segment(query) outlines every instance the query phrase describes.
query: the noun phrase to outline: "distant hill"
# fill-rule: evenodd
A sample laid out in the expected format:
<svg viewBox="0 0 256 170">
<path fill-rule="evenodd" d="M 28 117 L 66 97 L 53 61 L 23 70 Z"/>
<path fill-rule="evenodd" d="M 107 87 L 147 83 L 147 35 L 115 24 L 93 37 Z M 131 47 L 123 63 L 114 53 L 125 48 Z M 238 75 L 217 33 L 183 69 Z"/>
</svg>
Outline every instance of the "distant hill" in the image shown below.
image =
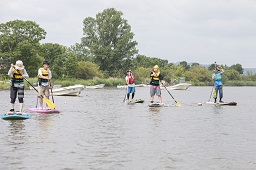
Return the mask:
<svg viewBox="0 0 256 170">
<path fill-rule="evenodd" d="M 244 70 L 244 75 L 247 75 L 248 72 L 252 72 L 254 75 L 256 72 L 256 68 L 243 68 Z M 211 65 L 209 64 L 200 64 L 200 65 L 205 67 L 207 68 Z M 187 64 L 191 66 L 192 64 L 192 63 L 191 61 L 190 63 Z M 177 62 L 175 64 L 177 65 L 181 62 Z"/>
<path fill-rule="evenodd" d="M 256 72 L 256 68 L 243 68 L 244 70 L 244 75 L 247 75 L 248 72 L 252 72 L 254 75 Z"/>
</svg>

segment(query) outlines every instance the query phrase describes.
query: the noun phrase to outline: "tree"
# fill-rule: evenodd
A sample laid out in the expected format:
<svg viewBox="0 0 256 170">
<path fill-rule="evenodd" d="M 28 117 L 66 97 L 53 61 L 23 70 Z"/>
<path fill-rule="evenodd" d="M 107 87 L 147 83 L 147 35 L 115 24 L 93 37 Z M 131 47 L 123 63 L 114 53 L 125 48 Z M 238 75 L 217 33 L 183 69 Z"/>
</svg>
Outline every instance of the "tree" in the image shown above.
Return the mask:
<svg viewBox="0 0 256 170">
<path fill-rule="evenodd" d="M 136 48 L 137 42 L 133 40 L 134 35 L 131 31 L 131 27 L 126 20 L 122 18 L 123 12 L 117 11 L 113 8 L 109 8 L 100 13 L 97 14 L 95 19 L 91 17 L 84 18 L 83 25 L 84 25 L 83 32 L 84 36 L 78 49 L 84 49 L 79 51 L 81 52 L 85 51 L 87 55 L 91 56 L 96 64 L 100 66 L 100 69 L 104 71 L 109 76 L 114 76 L 118 70 L 122 72 L 130 67 L 133 56 L 139 52 Z"/>
<path fill-rule="evenodd" d="M 244 69 L 243 69 L 241 64 L 234 64 L 236 65 L 232 65 L 231 64 L 230 69 L 232 69 L 236 70 L 239 74 L 243 74 Z"/>
<path fill-rule="evenodd" d="M 89 62 L 81 61 L 77 63 L 77 67 L 75 69 L 76 73 L 75 74 L 75 78 L 87 79 L 91 79 L 95 77 L 99 77 L 102 78 L 103 76 L 102 72 L 99 70 L 99 66 L 98 66 L 91 62 Z"/>
<path fill-rule="evenodd" d="M 45 38 L 46 33 L 39 25 L 32 21 L 13 20 L 15 21 L 8 21 L 10 22 L 0 24 L 0 57 L 9 58 L 10 62 L 15 63 L 16 60 L 22 60 L 30 76 L 33 76 L 37 75 L 37 71 L 34 70 L 39 67 L 39 63 L 42 59 L 38 54 L 37 52 L 39 48 L 40 44 L 39 41 Z"/>
<path fill-rule="evenodd" d="M 147 68 L 152 68 L 155 66 L 153 65 L 157 65 L 161 68 L 162 68 L 168 65 L 168 60 L 165 60 L 153 57 L 148 57 L 143 55 L 140 55 L 136 56 L 133 60 L 133 66 L 136 68 L 142 67 Z"/>
<path fill-rule="evenodd" d="M 41 56 L 50 63 L 51 70 L 53 74 L 53 77 L 62 77 L 66 74 L 65 65 L 69 53 L 72 53 L 68 48 L 62 45 L 58 44 L 48 43 L 44 43 L 46 44 L 42 44 L 40 48 L 40 56 Z M 42 63 L 41 64 L 42 66 Z"/>
<path fill-rule="evenodd" d="M 190 66 L 191 65 L 187 65 L 189 64 L 185 61 L 183 61 L 179 63 L 179 65 L 184 67 L 185 70 L 189 70 Z"/>
<path fill-rule="evenodd" d="M 215 63 L 211 64 L 208 68 L 208 70 L 212 71 L 213 70 L 217 67 L 216 61 Z"/>
<path fill-rule="evenodd" d="M 240 80 L 240 75 L 238 71 L 234 69 L 228 69 L 230 70 L 226 70 L 224 73 L 225 75 L 228 79 L 229 80 Z"/>
</svg>

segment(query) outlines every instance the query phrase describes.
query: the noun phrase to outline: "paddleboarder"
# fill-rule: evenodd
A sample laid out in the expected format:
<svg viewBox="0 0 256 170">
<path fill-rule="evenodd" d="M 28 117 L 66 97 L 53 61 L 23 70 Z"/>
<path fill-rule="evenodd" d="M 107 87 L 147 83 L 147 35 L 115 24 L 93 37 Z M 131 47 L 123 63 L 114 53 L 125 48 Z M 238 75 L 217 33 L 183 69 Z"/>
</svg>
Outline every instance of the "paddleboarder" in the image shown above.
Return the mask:
<svg viewBox="0 0 256 170">
<path fill-rule="evenodd" d="M 11 64 L 11 66 L 8 72 L 8 75 L 11 76 L 11 85 L 10 89 L 11 107 L 9 114 L 13 114 L 15 112 L 14 107 L 15 102 L 18 95 L 18 98 L 20 105 L 18 114 L 22 114 L 24 100 L 24 77 L 26 78 L 30 77 L 29 76 L 21 60 L 17 60 L 15 65 Z"/>
<path fill-rule="evenodd" d="M 151 85 L 150 88 L 150 102 L 153 103 L 154 97 L 154 95 L 157 95 L 160 103 L 162 103 L 161 91 L 160 87 L 160 83 L 163 83 L 164 85 L 164 81 L 162 75 L 160 74 L 160 70 L 158 65 L 156 65 L 153 67 L 153 71 L 150 74 L 151 79 L 150 84 Z"/>
<path fill-rule="evenodd" d="M 49 63 L 48 61 L 44 61 L 43 63 L 43 67 L 38 70 L 38 79 L 39 89 L 38 88 L 39 93 L 38 95 L 40 102 L 39 100 L 40 105 L 40 108 L 43 109 L 43 97 L 41 96 L 45 96 L 48 100 L 49 99 L 50 91 L 49 89 L 53 87 L 49 86 L 52 84 L 51 81 L 52 78 L 52 74 L 49 68 Z M 46 103 L 46 108 L 48 108 L 48 106 Z"/>
<path fill-rule="evenodd" d="M 223 94 L 223 90 L 222 75 L 224 72 L 223 68 L 219 65 L 219 66 L 215 68 L 213 75 L 212 73 L 212 78 L 214 81 L 214 87 L 215 89 L 213 93 L 214 103 L 216 103 L 217 97 L 219 92 L 219 102 L 222 103 L 223 101 L 222 102 Z"/>
<path fill-rule="evenodd" d="M 135 79 L 132 71 L 130 69 L 129 71 L 128 69 L 127 74 L 125 78 L 127 86 L 127 98 L 129 102 L 130 94 L 132 94 L 131 98 L 132 98 L 131 102 L 134 98 L 135 94 Z"/>
</svg>

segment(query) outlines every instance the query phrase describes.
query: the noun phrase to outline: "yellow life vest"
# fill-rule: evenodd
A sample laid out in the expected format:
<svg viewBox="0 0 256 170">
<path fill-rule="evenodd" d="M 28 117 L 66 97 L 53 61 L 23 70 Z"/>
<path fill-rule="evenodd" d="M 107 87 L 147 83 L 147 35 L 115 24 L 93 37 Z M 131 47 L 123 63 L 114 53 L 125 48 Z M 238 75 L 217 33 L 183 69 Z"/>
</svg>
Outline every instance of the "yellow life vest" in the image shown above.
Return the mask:
<svg viewBox="0 0 256 170">
<path fill-rule="evenodd" d="M 153 72 L 154 75 L 153 75 L 152 79 L 157 81 L 158 80 L 159 80 L 160 71 L 156 72 L 158 73 Z"/>
<path fill-rule="evenodd" d="M 44 68 L 40 68 L 41 71 L 43 76 L 47 77 L 47 79 L 50 71 L 49 69 L 45 70 Z"/>
<path fill-rule="evenodd" d="M 43 76 L 47 78 L 48 79 L 40 78 L 38 74 L 39 79 L 38 77 L 39 85 L 41 85 L 41 82 L 48 82 L 49 74 L 50 70 L 49 69 L 45 70 L 44 68 L 40 68 L 41 71 Z"/>
<path fill-rule="evenodd" d="M 19 70 L 15 69 L 13 71 L 12 79 L 19 80 L 23 80 L 23 78 L 22 74 L 23 70 Z"/>
</svg>

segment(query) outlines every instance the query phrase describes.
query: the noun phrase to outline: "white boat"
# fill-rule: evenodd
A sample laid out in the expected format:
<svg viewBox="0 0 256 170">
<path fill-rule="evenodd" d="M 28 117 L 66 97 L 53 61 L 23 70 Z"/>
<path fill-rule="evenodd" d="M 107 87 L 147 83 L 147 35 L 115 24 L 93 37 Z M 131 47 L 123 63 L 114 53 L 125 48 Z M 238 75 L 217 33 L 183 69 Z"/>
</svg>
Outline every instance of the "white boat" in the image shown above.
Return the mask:
<svg viewBox="0 0 256 170">
<path fill-rule="evenodd" d="M 186 90 L 193 84 L 185 83 L 181 83 L 171 86 L 166 86 L 167 89 L 170 90 Z M 161 86 L 161 89 L 165 89 L 166 88 L 163 86 Z"/>
<path fill-rule="evenodd" d="M 179 83 L 174 85 L 168 86 L 166 86 L 167 89 L 170 90 L 186 90 L 193 84 L 187 83 L 185 81 L 185 77 L 180 77 L 179 79 Z M 165 87 L 160 87 L 162 88 L 160 89 L 165 89 Z M 174 83 L 177 79 L 173 81 Z"/>
<path fill-rule="evenodd" d="M 117 85 L 117 88 L 127 88 L 127 85 Z"/>
<path fill-rule="evenodd" d="M 57 88 L 53 88 L 52 91 L 52 95 L 57 96 L 76 96 L 80 95 L 81 91 L 84 89 L 84 85 L 75 85 L 71 86 Z"/>
<path fill-rule="evenodd" d="M 89 85 L 85 86 L 85 88 L 90 89 L 101 89 L 106 85 L 104 84 L 100 84 L 91 86 Z"/>
</svg>

